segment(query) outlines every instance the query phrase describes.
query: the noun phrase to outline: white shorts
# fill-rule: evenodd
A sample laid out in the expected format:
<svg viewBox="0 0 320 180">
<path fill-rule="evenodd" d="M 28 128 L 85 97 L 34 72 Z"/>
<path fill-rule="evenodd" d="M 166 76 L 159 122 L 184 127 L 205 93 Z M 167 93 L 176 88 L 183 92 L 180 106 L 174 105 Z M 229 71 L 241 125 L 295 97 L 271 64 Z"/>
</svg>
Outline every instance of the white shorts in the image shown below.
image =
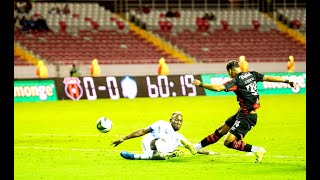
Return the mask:
<svg viewBox="0 0 320 180">
<path fill-rule="evenodd" d="M 142 144 L 141 142 L 143 152 L 149 151 L 153 150 L 151 148 L 151 141 L 155 139 L 155 137 L 150 133 L 149 133 L 145 135 L 142 140 Z M 173 147 L 173 142 L 168 138 L 164 138 L 164 140 L 165 144 L 161 147 L 162 151 L 166 152 L 170 152 L 174 151 L 175 147 Z M 164 146 L 166 147 L 163 147 Z"/>
<path fill-rule="evenodd" d="M 149 133 L 147 134 L 143 137 L 143 138 L 141 143 L 143 152 L 150 151 L 151 151 L 151 147 L 150 145 L 152 140 L 155 139 L 153 135 Z"/>
</svg>

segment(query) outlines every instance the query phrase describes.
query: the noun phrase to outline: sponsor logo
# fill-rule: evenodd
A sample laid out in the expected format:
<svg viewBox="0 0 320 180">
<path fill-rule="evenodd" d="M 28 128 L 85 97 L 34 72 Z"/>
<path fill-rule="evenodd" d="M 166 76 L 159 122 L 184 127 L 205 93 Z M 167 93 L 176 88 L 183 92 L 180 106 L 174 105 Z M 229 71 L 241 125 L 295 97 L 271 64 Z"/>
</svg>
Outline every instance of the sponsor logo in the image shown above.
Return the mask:
<svg viewBox="0 0 320 180">
<path fill-rule="evenodd" d="M 52 96 L 54 95 L 53 90 L 54 87 L 51 85 L 25 85 L 23 86 L 15 86 L 14 89 L 14 96 L 15 98 L 30 97 L 38 97 L 42 100 L 46 100 L 47 98 Z"/>
<path fill-rule="evenodd" d="M 240 79 L 244 79 L 249 77 L 249 76 L 252 74 L 248 72 L 244 74 L 239 76 Z"/>
<path fill-rule="evenodd" d="M 303 75 L 295 75 L 283 76 L 279 76 L 290 81 L 295 82 L 297 83 L 299 87 L 295 90 L 290 85 L 286 83 L 268 82 L 264 81 L 263 83 L 263 87 L 266 89 L 278 89 L 287 88 L 291 88 L 294 93 L 298 93 L 296 91 L 300 92 L 299 91 L 301 89 L 299 88 L 304 88 L 306 87 L 305 78 L 305 74 L 301 74 Z"/>
<path fill-rule="evenodd" d="M 216 84 L 222 84 L 231 80 L 233 79 L 229 77 L 211 77 L 210 80 L 211 83 Z"/>
</svg>

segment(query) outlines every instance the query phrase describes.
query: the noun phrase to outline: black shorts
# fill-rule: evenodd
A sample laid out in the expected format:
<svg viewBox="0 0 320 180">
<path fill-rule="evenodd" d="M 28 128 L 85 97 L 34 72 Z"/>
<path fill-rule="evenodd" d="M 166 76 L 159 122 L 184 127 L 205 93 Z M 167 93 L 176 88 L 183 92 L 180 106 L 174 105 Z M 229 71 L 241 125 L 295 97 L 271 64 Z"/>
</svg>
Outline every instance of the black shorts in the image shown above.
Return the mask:
<svg viewBox="0 0 320 180">
<path fill-rule="evenodd" d="M 228 118 L 225 122 L 230 128 L 229 132 L 234 135 L 239 139 L 240 139 L 244 138 L 247 133 L 256 125 L 257 121 L 257 114 L 252 114 L 244 115 L 243 113 L 237 112 L 237 113 Z"/>
</svg>

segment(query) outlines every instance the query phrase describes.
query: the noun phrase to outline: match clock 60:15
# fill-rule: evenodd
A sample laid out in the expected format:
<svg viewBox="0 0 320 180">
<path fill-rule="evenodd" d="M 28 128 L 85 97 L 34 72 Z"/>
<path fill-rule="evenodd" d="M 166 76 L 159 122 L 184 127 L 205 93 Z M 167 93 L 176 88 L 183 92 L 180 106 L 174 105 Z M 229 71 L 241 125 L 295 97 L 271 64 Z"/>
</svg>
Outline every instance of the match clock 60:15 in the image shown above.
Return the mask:
<svg viewBox="0 0 320 180">
<path fill-rule="evenodd" d="M 148 92 L 148 96 L 152 98 L 161 97 L 168 97 L 173 96 L 171 97 L 182 96 L 191 96 L 204 95 L 204 93 L 203 89 L 195 87 L 192 83 L 196 76 L 192 75 L 178 75 L 176 76 L 146 76 L 146 83 Z M 197 77 L 195 78 L 201 78 L 199 77 L 201 76 Z"/>
</svg>

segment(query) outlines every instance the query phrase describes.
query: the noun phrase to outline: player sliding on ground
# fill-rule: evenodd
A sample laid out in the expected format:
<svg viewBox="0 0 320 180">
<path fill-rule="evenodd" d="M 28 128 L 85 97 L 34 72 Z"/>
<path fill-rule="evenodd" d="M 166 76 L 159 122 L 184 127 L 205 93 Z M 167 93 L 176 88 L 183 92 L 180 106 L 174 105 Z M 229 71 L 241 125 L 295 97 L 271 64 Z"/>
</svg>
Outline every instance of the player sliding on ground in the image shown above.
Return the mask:
<svg viewBox="0 0 320 180">
<path fill-rule="evenodd" d="M 256 157 L 256 162 L 261 162 L 266 151 L 263 147 L 257 146 L 252 145 L 244 142 L 243 139 L 248 132 L 256 125 L 257 121 L 257 114 L 256 110 L 260 107 L 259 95 L 257 89 L 257 83 L 262 81 L 277 82 L 287 83 L 296 90 L 297 84 L 283 78 L 274 76 L 267 76 L 263 74 L 253 71 L 246 72 L 242 72 L 237 61 L 232 60 L 227 63 L 226 68 L 230 77 L 232 78 L 232 80 L 223 84 L 205 84 L 200 81 L 195 79 L 192 83 L 193 85 L 204 88 L 210 90 L 219 92 L 224 91 L 232 91 L 236 94 L 238 103 L 239 103 L 240 107 L 236 113 L 230 117 L 220 126 L 215 130 L 215 132 L 207 136 L 200 142 L 194 145 L 194 148 L 199 150 L 204 147 L 217 142 L 220 138 L 226 135 L 226 137 L 224 141 L 224 145 L 229 148 L 241 151 L 250 152 L 254 153 Z"/>
<path fill-rule="evenodd" d="M 181 128 L 183 120 L 183 116 L 181 112 L 173 112 L 170 119 L 170 122 L 162 120 L 157 121 L 151 125 L 145 128 L 137 130 L 122 138 L 111 143 L 111 145 L 117 146 L 124 141 L 128 139 L 144 136 L 142 140 L 142 144 L 143 154 L 134 154 L 123 150 L 120 154 L 123 158 L 128 159 L 143 159 L 160 160 L 164 160 L 175 157 L 186 155 L 186 153 L 178 149 L 181 147 L 185 147 L 194 155 L 198 153 L 201 154 L 213 155 L 217 153 L 202 150 L 198 151 L 194 149 L 192 145 L 182 134 L 177 132 Z"/>
</svg>

